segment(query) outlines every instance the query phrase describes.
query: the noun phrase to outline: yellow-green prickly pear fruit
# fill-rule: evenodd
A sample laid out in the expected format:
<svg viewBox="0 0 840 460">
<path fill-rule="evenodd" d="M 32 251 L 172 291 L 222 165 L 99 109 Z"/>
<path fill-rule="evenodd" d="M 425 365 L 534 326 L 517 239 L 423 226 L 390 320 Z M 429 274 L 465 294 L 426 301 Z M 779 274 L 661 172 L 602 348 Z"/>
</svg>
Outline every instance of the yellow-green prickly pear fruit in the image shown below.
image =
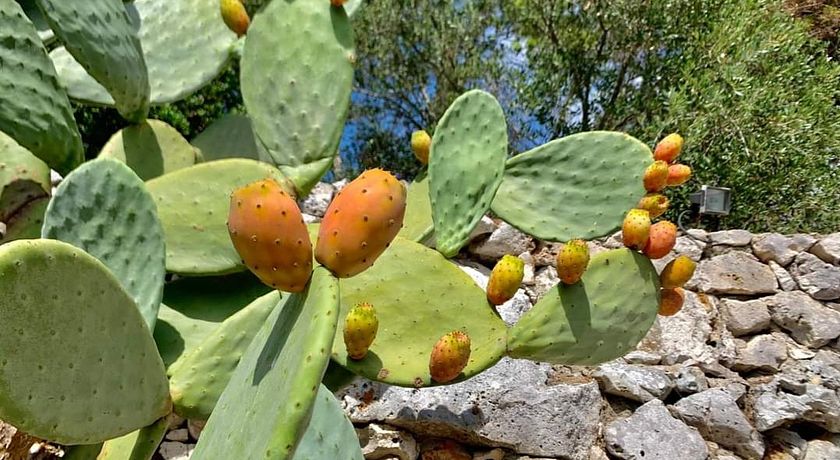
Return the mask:
<svg viewBox="0 0 840 460">
<path fill-rule="evenodd" d="M 491 273 L 487 287 L 487 299 L 493 305 L 501 305 L 510 299 L 514 296 L 522 281 L 524 274 L 524 261 L 518 257 L 510 255 L 505 255 L 502 259 L 498 261 Z"/>
<path fill-rule="evenodd" d="M 250 24 L 250 18 L 243 4 L 240 0 L 220 0 L 220 10 L 223 19 L 228 28 L 237 34 L 237 36 L 241 36 L 245 35 Z"/>
<path fill-rule="evenodd" d="M 643 249 L 647 243 L 649 237 L 649 233 L 651 225 L 651 220 L 648 211 L 637 209 L 632 209 L 627 214 L 623 222 L 622 231 L 623 244 L 627 247 L 633 249 Z"/>
<path fill-rule="evenodd" d="M 660 274 L 660 283 L 663 288 L 674 288 L 681 287 L 687 283 L 693 275 L 696 267 L 696 263 L 686 256 L 680 255 L 666 265 Z"/>
<path fill-rule="evenodd" d="M 643 181 L 644 187 L 647 192 L 657 192 L 663 189 L 667 184 L 669 171 L 669 167 L 667 163 L 663 161 L 656 161 L 648 167 L 644 172 Z"/>
<path fill-rule="evenodd" d="M 572 240 L 563 245 L 557 255 L 556 259 L 558 276 L 564 284 L 572 284 L 576 283 L 580 280 L 588 265 L 590 258 L 590 254 L 588 246 L 585 241 L 577 239 L 578 240 Z"/>
<path fill-rule="evenodd" d="M 681 185 L 689 180 L 691 176 L 692 172 L 691 168 L 689 166 L 682 164 L 675 164 L 669 166 L 669 171 L 667 181 L 667 186 L 674 186 Z"/>
<path fill-rule="evenodd" d="M 368 303 L 364 302 L 358 304 L 351 309 L 346 316 L 343 336 L 348 355 L 351 359 L 360 360 L 364 358 L 374 340 L 378 330 L 378 319 L 376 315 L 374 307 Z"/>
<path fill-rule="evenodd" d="M 684 290 L 678 287 L 677 288 L 665 289 L 661 289 L 660 296 L 660 301 L 658 314 L 662 316 L 673 316 L 681 310 L 684 302 Z"/>
<path fill-rule="evenodd" d="M 664 138 L 655 146 L 654 155 L 654 159 L 658 161 L 664 161 L 667 163 L 672 163 L 679 155 L 683 146 L 684 140 L 682 136 L 676 133 L 672 133 Z"/>
<path fill-rule="evenodd" d="M 431 141 L 430 135 L 424 130 L 413 131 L 411 138 L 411 147 L 415 156 L 422 164 L 427 165 L 429 161 L 429 156 Z"/>
<path fill-rule="evenodd" d="M 445 335 L 438 340 L 433 349 L 430 358 L 429 368 L 432 379 L 440 383 L 445 383 L 456 379 L 461 373 L 468 363 L 471 351 L 471 347 L 470 339 L 465 331 L 456 330 Z"/>
<path fill-rule="evenodd" d="M 659 193 L 649 193 L 642 198 L 637 205 L 636 208 L 648 211 L 651 219 L 661 216 L 668 208 L 669 204 L 669 200 L 666 196 Z"/>
</svg>

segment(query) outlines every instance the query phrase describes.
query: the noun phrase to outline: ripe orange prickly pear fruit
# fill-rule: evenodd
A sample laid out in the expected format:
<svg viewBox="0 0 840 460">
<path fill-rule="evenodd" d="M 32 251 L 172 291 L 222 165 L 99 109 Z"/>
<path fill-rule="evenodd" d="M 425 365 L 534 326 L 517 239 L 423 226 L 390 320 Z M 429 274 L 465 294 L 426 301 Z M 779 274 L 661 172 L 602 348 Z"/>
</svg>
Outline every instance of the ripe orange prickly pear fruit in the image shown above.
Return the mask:
<svg viewBox="0 0 840 460">
<path fill-rule="evenodd" d="M 404 185 L 391 174 L 380 169 L 372 169 L 365 172 L 339 192 L 329 206 L 321 223 L 315 253 L 316 260 L 329 269 L 341 279 L 356 275 L 371 266 L 390 244 L 401 228 L 405 212 L 406 192 Z"/>
<path fill-rule="evenodd" d="M 305 223 L 295 200 L 272 179 L 265 179 L 245 186 L 234 191 L 231 196 L 228 226 L 231 241 L 245 264 L 262 282 L 274 288 L 289 292 L 302 292 L 312 272 L 312 248 Z"/>
<path fill-rule="evenodd" d="M 650 215 L 647 211 L 639 209 L 632 209 L 627 214 L 623 222 L 622 229 L 622 238 L 625 246 L 632 249 L 643 249 L 647 243 L 648 238 L 651 225 Z"/>
<path fill-rule="evenodd" d="M 657 193 L 649 193 L 640 200 L 637 206 L 638 209 L 642 209 L 648 211 L 652 219 L 660 216 L 666 211 L 669 205 L 669 199 L 664 195 Z"/>
<path fill-rule="evenodd" d="M 487 299 L 493 305 L 501 305 L 513 297 L 520 285 L 524 276 L 524 261 L 516 256 L 508 255 L 504 255 L 502 259 L 498 261 L 491 273 L 487 286 Z"/>
<path fill-rule="evenodd" d="M 643 251 L 645 255 L 651 259 L 659 259 L 666 256 L 673 248 L 676 242 L 677 228 L 674 224 L 668 221 L 661 221 L 652 225 L 650 228 L 648 241 Z"/>
<path fill-rule="evenodd" d="M 681 310 L 684 302 L 684 289 L 677 287 L 679 288 L 666 289 L 662 289 L 660 293 L 659 315 L 664 316 L 673 316 Z"/>
<path fill-rule="evenodd" d="M 643 181 L 646 191 L 651 192 L 657 192 L 663 189 L 667 184 L 669 169 L 667 162 L 662 161 L 656 161 L 646 169 L 644 174 Z"/>
<path fill-rule="evenodd" d="M 461 373 L 468 363 L 471 351 L 470 346 L 470 339 L 466 332 L 457 330 L 447 334 L 440 338 L 433 348 L 430 359 L 429 368 L 432 379 L 440 383 L 445 383 L 454 380 Z"/>
<path fill-rule="evenodd" d="M 411 147 L 415 156 L 422 164 L 427 165 L 429 161 L 429 155 L 431 142 L 431 138 L 427 132 L 423 130 L 413 131 L 411 138 Z"/>
<path fill-rule="evenodd" d="M 673 162 L 679 155 L 683 146 L 684 139 L 680 134 L 672 133 L 667 136 L 656 145 L 654 152 L 654 159 L 664 161 L 667 163 Z"/>
<path fill-rule="evenodd" d="M 667 264 L 660 274 L 660 283 L 663 288 L 674 288 L 681 287 L 687 283 L 693 275 L 697 264 L 687 256 L 681 255 L 676 258 Z"/>
<path fill-rule="evenodd" d="M 330 0 L 332 6 L 340 7 L 343 6 L 346 1 L 347 0 Z"/>
<path fill-rule="evenodd" d="M 686 182 L 690 179 L 692 172 L 691 168 L 689 166 L 681 164 L 676 164 L 669 166 L 667 182 L 667 186 L 675 186 L 680 185 Z"/>
<path fill-rule="evenodd" d="M 577 239 L 567 242 L 559 251 L 556 258 L 557 270 L 558 275 L 562 282 L 566 284 L 572 284 L 576 283 L 580 280 L 588 265 L 590 258 L 589 248 L 585 241 Z"/>
<path fill-rule="evenodd" d="M 374 308 L 371 304 L 362 302 L 356 305 L 349 311 L 345 319 L 344 340 L 348 355 L 351 359 L 358 360 L 363 359 L 374 340 L 378 330 L 378 321 Z"/>
<path fill-rule="evenodd" d="M 246 10 L 241 0 L 220 0 L 220 8 L 222 17 L 227 27 L 238 35 L 236 36 L 241 36 L 245 35 L 250 24 L 250 19 Z"/>
</svg>

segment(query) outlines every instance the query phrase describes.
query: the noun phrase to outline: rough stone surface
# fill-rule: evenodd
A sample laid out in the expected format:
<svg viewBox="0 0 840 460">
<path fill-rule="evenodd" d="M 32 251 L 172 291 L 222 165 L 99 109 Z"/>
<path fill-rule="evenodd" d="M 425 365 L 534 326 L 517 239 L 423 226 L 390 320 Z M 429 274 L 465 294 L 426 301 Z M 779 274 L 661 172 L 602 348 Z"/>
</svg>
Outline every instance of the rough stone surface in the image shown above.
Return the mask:
<svg viewBox="0 0 840 460">
<path fill-rule="evenodd" d="M 807 448 L 807 442 L 795 432 L 781 428 L 777 428 L 764 433 L 767 458 L 771 460 L 801 460 Z"/>
<path fill-rule="evenodd" d="M 301 212 L 319 217 L 323 217 L 336 191 L 335 187 L 331 184 L 320 182 L 319 181 L 305 198 L 299 202 Z"/>
<path fill-rule="evenodd" d="M 707 379 L 704 372 L 700 368 L 693 366 L 684 366 L 679 369 L 675 382 L 675 391 L 682 396 L 685 396 L 707 390 L 709 388 Z"/>
<path fill-rule="evenodd" d="M 753 403 L 753 417 L 757 430 L 763 431 L 787 425 L 793 422 L 806 421 L 822 427 L 831 432 L 840 432 L 840 401 L 835 391 L 815 383 L 803 382 L 801 378 L 791 377 L 781 374 L 775 378 L 770 383 L 754 388 L 753 392 L 757 394 Z"/>
<path fill-rule="evenodd" d="M 387 458 L 402 460 L 415 460 L 419 454 L 419 449 L 416 441 L 411 435 L 388 426 L 372 423 L 365 427 L 356 430 L 362 447 L 362 452 L 367 460 L 377 460 Z"/>
<path fill-rule="evenodd" d="M 715 245 L 722 245 L 738 247 L 739 246 L 745 246 L 749 245 L 753 238 L 753 234 L 748 231 L 736 229 L 738 230 L 728 230 L 712 232 L 707 235 L 709 243 Z"/>
<path fill-rule="evenodd" d="M 835 460 L 840 459 L 840 446 L 827 440 L 816 439 L 808 442 L 806 453 L 803 460 Z"/>
<path fill-rule="evenodd" d="M 179 429 L 175 429 L 170 431 L 166 434 L 165 439 L 173 441 L 186 442 L 189 440 L 189 434 L 188 429 L 184 428 Z"/>
<path fill-rule="evenodd" d="M 731 252 L 701 261 L 694 275 L 694 283 L 701 292 L 713 294 L 724 294 L 755 295 L 775 292 L 778 285 L 775 274 L 768 266 L 757 260 L 754 256 L 741 252 Z"/>
<path fill-rule="evenodd" d="M 769 261 L 768 265 L 773 271 L 776 276 L 780 288 L 784 291 L 791 291 L 797 289 L 798 285 L 790 273 L 783 267 L 774 261 Z"/>
<path fill-rule="evenodd" d="M 533 285 L 535 282 L 535 272 L 536 268 L 535 265 L 534 258 L 531 253 L 527 252 L 522 253 L 517 256 L 524 261 L 524 266 L 522 284 L 525 285 Z"/>
<path fill-rule="evenodd" d="M 782 266 L 786 266 L 792 262 L 798 253 L 806 251 L 812 247 L 817 240 L 815 237 L 807 234 L 798 234 L 787 236 L 776 233 L 766 233 L 757 235 L 753 238 L 751 243 L 753 252 L 760 260 L 766 263 L 772 261 Z"/>
<path fill-rule="evenodd" d="M 740 372 L 755 371 L 768 372 L 776 372 L 787 357 L 787 346 L 782 334 L 770 334 L 752 337 L 747 343 L 737 339 L 738 354 L 732 368 L 733 369 Z"/>
<path fill-rule="evenodd" d="M 195 447 L 195 444 L 186 444 L 179 442 L 163 441 L 159 449 L 159 453 L 164 460 L 185 460 L 189 459 Z"/>
<path fill-rule="evenodd" d="M 832 300 L 840 298 L 840 266 L 831 265 L 821 260 L 812 254 L 808 253 L 801 253 L 796 256 L 795 263 L 791 272 L 794 279 L 802 290 L 806 292 L 815 299 L 820 300 Z"/>
<path fill-rule="evenodd" d="M 513 297 L 503 304 L 495 307 L 504 321 L 509 325 L 513 325 L 522 315 L 532 307 L 530 299 L 523 289 L 519 289 Z M 490 269 L 481 264 L 469 261 L 462 260 L 457 262 L 459 267 L 472 278 L 479 287 L 486 291 L 486 286 L 489 281 Z"/>
<path fill-rule="evenodd" d="M 557 285 L 560 281 L 554 266 L 548 266 L 538 270 L 535 276 L 535 280 L 533 286 L 529 286 L 528 290 L 529 296 L 534 303 L 553 287 Z"/>
<path fill-rule="evenodd" d="M 661 354 L 640 350 L 636 350 L 628 353 L 622 358 L 626 363 L 631 364 L 635 364 L 654 365 L 659 364 L 662 358 Z"/>
<path fill-rule="evenodd" d="M 814 300 L 804 293 L 799 291 L 783 292 L 761 299 L 768 305 L 772 319 L 777 324 L 788 331 L 795 340 L 803 345 L 815 348 L 823 346 L 840 335 L 840 312 L 831 309 Z"/>
<path fill-rule="evenodd" d="M 646 402 L 656 398 L 664 401 L 674 387 L 674 383 L 667 373 L 656 368 L 639 366 L 614 362 L 599 366 L 592 375 L 598 382 L 603 392 L 641 402 Z"/>
<path fill-rule="evenodd" d="M 760 332 L 768 329 L 771 323 L 771 317 L 768 309 L 765 303 L 761 300 L 741 301 L 729 299 L 723 299 L 720 303 L 720 309 L 721 315 L 727 328 L 734 336 L 738 336 Z"/>
<path fill-rule="evenodd" d="M 840 265 L 840 232 L 838 232 L 821 238 L 811 249 L 811 253 L 817 256 L 824 261 L 836 265 Z"/>
<path fill-rule="evenodd" d="M 497 229 L 492 232 L 488 238 L 470 245 L 469 250 L 472 254 L 483 260 L 496 260 L 507 254 L 516 255 L 527 251 L 531 251 L 534 247 L 534 243 L 532 238 L 508 224 L 503 222 Z"/>
<path fill-rule="evenodd" d="M 603 432 L 608 453 L 617 458 L 627 460 L 673 460 L 677 451 L 679 460 L 707 460 L 709 453 L 706 444 L 696 429 L 673 417 L 659 399 L 654 399 L 638 408 L 632 416 L 608 424 Z"/>
</svg>

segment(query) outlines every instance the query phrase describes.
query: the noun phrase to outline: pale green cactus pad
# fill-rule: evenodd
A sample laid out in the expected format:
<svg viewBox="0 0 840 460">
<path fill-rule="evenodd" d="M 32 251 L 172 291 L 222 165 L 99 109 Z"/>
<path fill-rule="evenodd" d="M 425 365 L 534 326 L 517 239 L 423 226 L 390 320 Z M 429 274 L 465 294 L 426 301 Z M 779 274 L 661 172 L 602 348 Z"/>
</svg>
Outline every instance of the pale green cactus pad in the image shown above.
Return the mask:
<svg viewBox="0 0 840 460">
<path fill-rule="evenodd" d="M 56 39 L 55 34 L 52 30 L 43 14 L 36 4 L 36 0 L 18 0 L 26 15 L 36 28 L 40 39 L 41 39 L 45 46 L 50 44 Z"/>
<path fill-rule="evenodd" d="M 195 150 L 187 140 L 183 138 L 177 130 L 164 122 L 150 119 L 138 124 L 127 127 L 119 131 L 112 136 L 99 153 L 99 157 L 114 158 L 127 164 L 142 180 L 149 180 L 168 173 L 189 167 L 197 163 L 198 158 Z"/>
<path fill-rule="evenodd" d="M 366 378 L 400 386 L 425 386 L 434 385 L 429 373 L 429 358 L 435 343 L 445 334 L 458 329 L 466 330 L 472 341 L 472 351 L 469 363 L 457 381 L 464 380 L 492 366 L 505 354 L 506 326 L 486 300 L 485 292 L 464 272 L 435 251 L 417 243 L 397 237 L 372 267 L 357 276 L 341 280 L 341 311 L 339 326 L 332 347 L 332 359 L 352 371 Z M 379 322 L 379 331 L 366 357 L 358 361 L 350 359 L 347 355 L 343 339 L 344 318 L 351 307 L 361 302 L 369 302 L 375 307 Z"/>
<path fill-rule="evenodd" d="M 145 118 L 148 112 L 150 91 L 147 71 L 138 35 L 123 4 L 112 0 L 87 0 L 79 2 L 60 0 L 37 0 L 39 5 L 51 28 L 62 41 L 65 47 L 95 80 L 105 87 L 116 102 L 116 107 L 123 117 L 131 121 L 138 122 Z"/>
<path fill-rule="evenodd" d="M 38 198 L 47 196 L 51 191 L 50 169 L 46 164 L 20 145 L 13 139 L 0 131 L 0 221 L 7 222 L 10 217 L 29 202 Z"/>
<path fill-rule="evenodd" d="M 270 458 L 276 460 L 285 460 L 291 458 L 299 441 L 304 434 L 329 356 L 329 350 L 338 317 L 338 282 L 324 267 L 316 267 L 306 292 L 289 295 L 278 304 L 248 348 L 220 399 L 202 434 L 193 456 L 193 460 L 204 460 L 226 458 Z"/>
<path fill-rule="evenodd" d="M 164 437 L 166 433 L 168 424 L 167 418 L 163 417 L 154 423 L 148 426 L 130 433 L 124 436 L 110 440 L 104 443 L 96 459 L 97 460 L 150 460 L 153 456 Z"/>
<path fill-rule="evenodd" d="M 214 275 L 232 273 L 246 269 L 231 242 L 226 225 L 230 202 L 230 195 L 234 189 L 265 178 L 273 178 L 292 194 L 292 188 L 285 177 L 275 168 L 267 164 L 245 159 L 226 159 L 197 165 L 171 173 L 149 181 L 147 185 L 155 200 L 166 237 L 167 271 L 189 275 Z"/>
<path fill-rule="evenodd" d="M 432 219 L 432 215 L 431 204 L 429 196 L 429 182 L 428 175 L 424 173 L 416 178 L 408 187 L 406 203 L 406 210 L 403 223 L 403 227 L 398 235 L 402 237 L 413 241 L 420 242 L 431 236 L 434 231 L 434 225 Z"/>
<path fill-rule="evenodd" d="M 325 0 L 272 1 L 254 19 L 249 29 L 241 65 L 242 96 L 252 121 L 257 140 L 295 185 L 300 195 L 305 195 L 331 166 L 339 144 L 349 106 L 353 77 L 354 50 L 352 28 L 343 9 L 333 7 Z"/>
<path fill-rule="evenodd" d="M 55 71 L 35 28 L 25 15 L 18 3 L 13 0 L 0 0 L 0 60 L 3 70 L 0 74 L 0 130 L 12 137 L 21 145 L 61 174 L 65 174 L 83 161 L 83 147 L 68 98 L 61 87 Z"/>
<path fill-rule="evenodd" d="M 153 200 L 141 179 L 123 163 L 112 159 L 100 159 L 83 164 L 72 172 L 61 182 L 47 208 L 41 237 L 64 241 L 84 250 L 104 263 L 121 282 L 124 289 L 132 296 L 150 331 L 154 330 L 154 326 L 162 296 L 165 273 L 165 256 L 163 232 Z"/>
<path fill-rule="evenodd" d="M 49 197 L 43 197 L 30 202 L 21 208 L 6 221 L 6 232 L 0 240 L 0 244 L 22 239 L 35 239 L 40 237 L 45 213 L 50 200 Z"/>
<path fill-rule="evenodd" d="M 5 332 L 0 339 L 0 419 L 34 436 L 66 444 L 92 444 L 120 436 L 148 425 L 169 412 L 171 405 L 164 368 L 149 331 L 133 300 L 106 267 L 94 257 L 68 244 L 53 240 L 21 240 L 0 246 L 0 318 Z"/>
<path fill-rule="evenodd" d="M 577 238 L 590 239 L 610 234 L 619 228 L 627 211 L 635 206 L 645 193 L 642 179 L 645 168 L 652 162 L 652 153 L 645 144 L 623 133 L 598 131 L 577 134 L 553 141 L 507 160 L 504 178 L 492 204 L 493 212 L 515 227 L 538 238 L 551 241 L 566 241 Z"/>
<path fill-rule="evenodd" d="M 572 285 L 560 284 L 554 287 L 530 310 L 524 315 L 510 331 L 508 342 L 509 356 L 565 365 L 594 365 L 615 359 L 634 349 L 651 327 L 657 315 L 659 300 L 659 280 L 656 270 L 648 258 L 623 247 L 594 255 L 580 282 Z"/>
<path fill-rule="evenodd" d="M 442 117 L 434 133 L 431 146 L 429 168 L 429 187 L 437 250 L 447 257 L 453 257 L 469 240 L 469 235 L 489 209 L 494 196 L 502 180 L 507 154 L 507 129 L 504 114 L 499 104 L 493 96 L 480 90 L 474 90 L 463 94 L 455 100 Z"/>
<path fill-rule="evenodd" d="M 292 459 L 299 460 L 327 459 L 334 460 L 365 460 L 359 445 L 359 440 L 352 424 L 344 413 L 338 400 L 325 386 L 321 385 L 314 403 L 310 420 Z"/>
<path fill-rule="evenodd" d="M 139 36 L 150 83 L 152 104 L 163 104 L 183 99 L 208 83 L 220 73 L 228 63 L 232 46 L 236 40 L 236 35 L 226 27 L 220 16 L 218 0 L 136 0 L 125 5 Z M 61 80 L 71 98 L 86 103 L 113 106 L 114 100 L 104 87 L 91 77 L 64 47 L 58 47 L 49 53 Z"/>
<path fill-rule="evenodd" d="M 206 162 L 228 158 L 246 158 L 256 160 L 268 160 L 268 158 L 262 158 L 257 148 L 251 121 L 247 116 L 239 114 L 228 114 L 217 120 L 191 141 L 192 145 L 201 151 Z"/>
<path fill-rule="evenodd" d="M 243 354 L 252 340 L 280 299 L 279 291 L 271 291 L 228 318 L 210 333 L 190 353 L 185 355 L 169 368 L 170 380 L 170 388 L 175 412 L 188 419 L 205 420 L 209 418 L 219 398 L 227 385 Z"/>
<path fill-rule="evenodd" d="M 64 456 L 61 460 L 98 460 L 97 458 L 103 446 L 103 443 L 97 443 L 95 444 L 65 446 L 64 451 Z"/>
</svg>

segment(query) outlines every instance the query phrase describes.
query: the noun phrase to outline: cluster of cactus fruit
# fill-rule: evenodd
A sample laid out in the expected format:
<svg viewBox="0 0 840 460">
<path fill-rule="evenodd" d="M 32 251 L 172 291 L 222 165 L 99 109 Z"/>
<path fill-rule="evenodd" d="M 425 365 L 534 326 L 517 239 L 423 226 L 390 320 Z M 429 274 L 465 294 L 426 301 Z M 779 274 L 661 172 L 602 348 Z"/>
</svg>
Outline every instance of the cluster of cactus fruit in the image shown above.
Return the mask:
<svg viewBox="0 0 840 460">
<path fill-rule="evenodd" d="M 35 436 L 68 445 L 67 458 L 148 460 L 161 442 L 170 413 L 207 422 L 192 458 L 362 459 L 355 432 L 331 392 L 356 375 L 394 385 L 418 387 L 456 383 L 471 378 L 506 357 L 584 366 L 614 359 L 635 348 L 659 314 L 674 314 L 682 303 L 681 287 L 693 274 L 693 261 L 679 256 L 658 275 L 650 260 L 671 250 L 676 228 L 667 222 L 650 223 L 668 208 L 660 189 L 686 181 L 691 170 L 674 163 L 683 140 L 670 135 L 652 151 L 643 143 L 621 132 L 588 132 L 554 140 L 525 153 L 509 155 L 505 115 L 493 95 L 474 89 L 455 99 L 430 135 L 416 132 L 409 141 L 419 161 L 429 167 L 408 186 L 379 168 L 367 171 L 336 194 L 320 224 L 306 224 L 297 205 L 333 164 L 349 106 L 355 61 L 351 15 L 359 1 L 119 0 L 0 0 L 0 218 L 7 226 L 0 244 L 0 418 Z M 495 307 L 510 300 L 522 283 L 524 263 L 513 255 L 504 256 L 493 269 L 485 290 L 449 259 L 460 253 L 480 219 L 489 213 L 536 238 L 565 243 L 557 256 L 558 283 L 513 325 L 505 322 Z M 210 82 L 233 59 L 240 60 L 240 85 L 248 115 L 227 115 L 189 142 L 163 122 L 147 119 L 149 106 L 180 100 Z M 84 152 L 69 100 L 115 108 L 132 124 L 116 133 L 100 152 Z M 590 255 L 586 242 L 621 229 L 626 247 Z M 53 192 L 50 168 L 66 176 Z"/>
</svg>

